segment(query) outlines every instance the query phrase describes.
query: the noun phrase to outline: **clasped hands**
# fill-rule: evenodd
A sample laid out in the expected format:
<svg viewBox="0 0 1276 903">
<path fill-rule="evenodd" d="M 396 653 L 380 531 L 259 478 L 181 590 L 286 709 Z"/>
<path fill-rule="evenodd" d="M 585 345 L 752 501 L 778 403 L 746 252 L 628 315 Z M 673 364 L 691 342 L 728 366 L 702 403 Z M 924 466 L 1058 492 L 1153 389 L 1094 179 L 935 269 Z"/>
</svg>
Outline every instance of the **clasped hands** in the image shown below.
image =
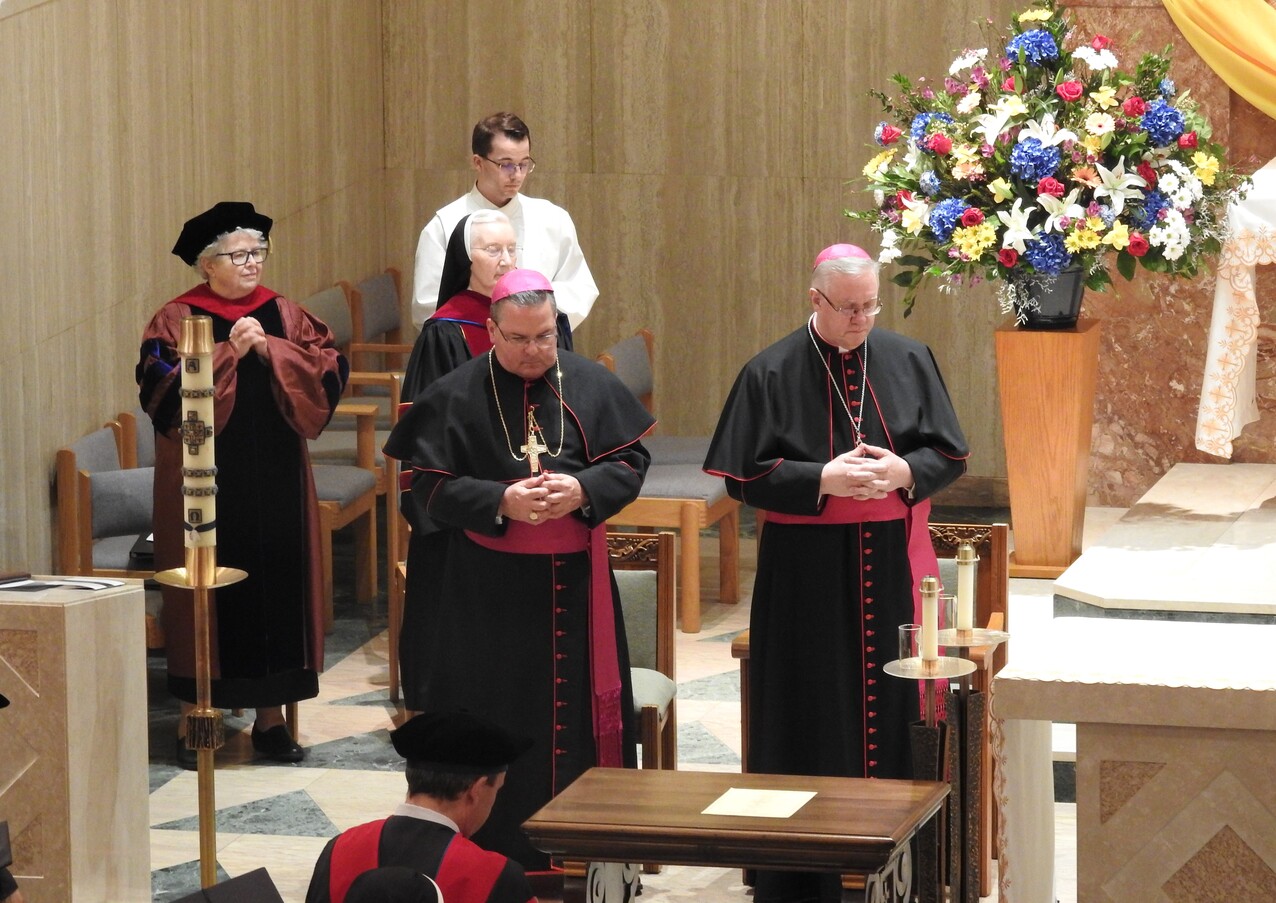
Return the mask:
<svg viewBox="0 0 1276 903">
<path fill-rule="evenodd" d="M 231 329 L 228 340 L 235 353 L 237 359 L 241 359 L 250 351 L 255 351 L 265 360 L 269 360 L 270 356 L 266 333 L 258 320 L 252 317 L 242 317 L 235 322 Z"/>
<path fill-rule="evenodd" d="M 836 457 L 827 463 L 821 472 L 820 494 L 864 500 L 885 498 L 890 492 L 913 485 L 911 468 L 907 461 L 888 449 L 862 443 L 854 449 Z"/>
<path fill-rule="evenodd" d="M 498 513 L 505 517 L 533 524 L 537 524 L 563 517 L 580 508 L 585 502 L 584 492 L 578 480 L 570 475 L 551 472 L 545 472 L 506 486 Z"/>
</svg>

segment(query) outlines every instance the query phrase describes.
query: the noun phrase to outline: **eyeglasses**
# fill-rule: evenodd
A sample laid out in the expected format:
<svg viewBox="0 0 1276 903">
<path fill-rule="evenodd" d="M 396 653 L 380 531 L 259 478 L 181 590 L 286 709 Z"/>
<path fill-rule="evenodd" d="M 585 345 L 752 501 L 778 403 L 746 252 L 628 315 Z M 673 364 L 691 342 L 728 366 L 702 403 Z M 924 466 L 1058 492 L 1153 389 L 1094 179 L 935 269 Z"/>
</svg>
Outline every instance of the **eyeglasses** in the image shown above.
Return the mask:
<svg viewBox="0 0 1276 903">
<path fill-rule="evenodd" d="M 555 331 L 532 337 L 516 336 L 511 337 L 505 334 L 497 323 L 497 330 L 505 341 L 521 348 L 526 348 L 532 346 L 539 348 L 547 348 L 557 344 L 558 333 Z"/>
<path fill-rule="evenodd" d="M 502 174 L 507 177 L 511 178 L 520 173 L 526 175 L 534 171 L 536 165 L 534 159 L 528 158 L 518 163 L 510 162 L 500 162 L 483 157 L 488 162 L 492 164 L 500 170 Z"/>
<path fill-rule="evenodd" d="M 494 245 L 496 244 L 472 249 L 484 254 L 493 259 L 498 259 L 504 256 L 508 256 L 511 261 L 516 259 L 518 248 L 516 244 L 512 245 Z"/>
<path fill-rule="evenodd" d="M 224 252 L 212 255 L 218 257 L 228 257 L 233 265 L 238 266 L 242 266 L 246 264 L 250 258 L 257 263 L 262 263 L 267 257 L 269 253 L 269 249 L 266 245 L 249 249 L 243 249 L 230 252 Z"/>
<path fill-rule="evenodd" d="M 859 316 L 870 318 L 875 316 L 881 312 L 883 307 L 880 303 L 876 303 L 873 307 L 855 308 L 848 305 L 840 307 L 834 305 L 824 293 L 819 289 L 813 287 L 832 311 L 849 319 Z"/>
</svg>

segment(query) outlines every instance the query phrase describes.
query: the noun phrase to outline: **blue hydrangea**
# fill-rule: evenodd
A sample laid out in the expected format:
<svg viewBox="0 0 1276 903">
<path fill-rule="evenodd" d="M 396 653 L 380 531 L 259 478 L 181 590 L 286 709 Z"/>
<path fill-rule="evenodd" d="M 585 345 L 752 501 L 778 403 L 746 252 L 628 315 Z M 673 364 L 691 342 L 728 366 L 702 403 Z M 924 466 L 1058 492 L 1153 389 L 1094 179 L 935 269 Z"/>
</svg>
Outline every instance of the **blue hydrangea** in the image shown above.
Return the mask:
<svg viewBox="0 0 1276 903">
<path fill-rule="evenodd" d="M 939 176 L 932 170 L 927 170 L 920 178 L 920 187 L 926 194 L 933 197 L 938 194 L 941 188 L 941 184 Z"/>
<path fill-rule="evenodd" d="M 1015 36 L 1006 46 L 1006 56 L 1016 63 L 1022 54 L 1030 65 L 1041 66 L 1046 62 L 1056 60 L 1059 55 L 1058 48 L 1052 35 L 1047 31 L 1040 29 L 1033 29 Z"/>
<path fill-rule="evenodd" d="M 939 242 L 947 242 L 961 217 L 968 205 L 964 199 L 958 198 L 947 198 L 934 206 L 929 213 L 927 223 Z"/>
<path fill-rule="evenodd" d="M 1141 206 L 1132 215 L 1132 221 L 1141 231 L 1147 231 L 1157 224 L 1160 211 L 1172 205 L 1168 197 L 1159 190 L 1153 189 L 1144 195 Z"/>
<path fill-rule="evenodd" d="M 1171 144 L 1183 133 L 1185 126 L 1184 115 L 1163 99 L 1158 98 L 1149 104 L 1142 118 L 1142 126 L 1148 133 L 1153 145 L 1159 147 Z"/>
<path fill-rule="evenodd" d="M 1016 145 L 1010 155 L 1010 169 L 1013 174 L 1024 181 L 1035 183 L 1054 174 L 1060 165 L 1061 155 L 1057 146 L 1044 146 L 1038 138 L 1027 138 Z"/>
<path fill-rule="evenodd" d="M 1071 257 L 1066 250 L 1063 238 L 1056 233 L 1049 233 L 1037 238 L 1026 242 L 1024 258 L 1039 272 L 1048 275 L 1057 275 L 1071 263 Z"/>
<path fill-rule="evenodd" d="M 1098 206 L 1098 214 L 1107 228 L 1111 228 L 1116 218 L 1114 211 L 1110 205 L 1104 204 Z"/>
<path fill-rule="evenodd" d="M 952 123 L 953 119 L 949 114 L 941 112 L 927 112 L 916 115 L 912 121 L 910 129 L 910 135 L 913 141 L 920 145 L 926 136 L 929 125 L 933 121 L 945 123 Z"/>
<path fill-rule="evenodd" d="M 1158 86 L 1158 90 L 1163 98 L 1168 98 L 1172 96 L 1176 93 L 1176 86 L 1174 81 L 1169 78 L 1163 78 Z"/>
</svg>

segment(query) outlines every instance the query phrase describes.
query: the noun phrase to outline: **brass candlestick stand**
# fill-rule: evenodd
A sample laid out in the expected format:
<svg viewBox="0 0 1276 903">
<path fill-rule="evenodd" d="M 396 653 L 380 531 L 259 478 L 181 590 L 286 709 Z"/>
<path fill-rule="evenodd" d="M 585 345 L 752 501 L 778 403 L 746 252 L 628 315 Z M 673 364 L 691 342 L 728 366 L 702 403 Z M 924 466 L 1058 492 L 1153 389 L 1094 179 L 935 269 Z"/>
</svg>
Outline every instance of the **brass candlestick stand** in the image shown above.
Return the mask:
<svg viewBox="0 0 1276 903">
<path fill-rule="evenodd" d="M 220 711 L 211 706 L 211 664 L 209 614 L 209 594 L 212 589 L 237 583 L 247 577 L 245 570 L 216 566 L 215 459 L 213 436 L 213 383 L 211 318 L 204 316 L 183 318 L 178 350 L 182 358 L 182 382 L 183 500 L 185 547 L 185 566 L 158 572 L 154 578 L 163 585 L 193 590 L 196 687 L 196 708 L 186 716 L 186 744 L 197 752 L 200 862 L 201 887 L 208 888 L 216 883 L 216 845 L 214 752 L 224 744 L 224 728 Z"/>
</svg>

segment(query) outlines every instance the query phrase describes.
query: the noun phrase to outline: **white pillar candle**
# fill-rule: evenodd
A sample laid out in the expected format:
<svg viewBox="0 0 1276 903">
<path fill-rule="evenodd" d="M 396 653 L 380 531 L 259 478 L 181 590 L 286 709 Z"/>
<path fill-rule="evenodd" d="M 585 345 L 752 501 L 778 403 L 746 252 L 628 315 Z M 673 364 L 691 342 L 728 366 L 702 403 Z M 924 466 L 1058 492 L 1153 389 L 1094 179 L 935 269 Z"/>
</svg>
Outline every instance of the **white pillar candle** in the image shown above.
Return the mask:
<svg viewBox="0 0 1276 903">
<path fill-rule="evenodd" d="M 934 661 L 938 659 L 938 580 L 933 576 L 927 576 L 922 579 L 921 585 L 922 607 L 921 640 L 920 639 L 922 661 Z"/>
<path fill-rule="evenodd" d="M 956 559 L 958 583 L 957 590 L 957 618 L 956 629 L 966 631 L 972 630 L 974 626 L 975 569 L 978 559 L 970 542 L 961 542 L 958 546 Z"/>
<path fill-rule="evenodd" d="M 186 548 L 211 547 L 216 546 L 215 457 L 213 430 L 214 411 L 213 344 L 210 317 L 184 317 L 179 351 L 181 355 L 181 421 L 179 427 L 183 450 L 183 513 Z"/>
</svg>

